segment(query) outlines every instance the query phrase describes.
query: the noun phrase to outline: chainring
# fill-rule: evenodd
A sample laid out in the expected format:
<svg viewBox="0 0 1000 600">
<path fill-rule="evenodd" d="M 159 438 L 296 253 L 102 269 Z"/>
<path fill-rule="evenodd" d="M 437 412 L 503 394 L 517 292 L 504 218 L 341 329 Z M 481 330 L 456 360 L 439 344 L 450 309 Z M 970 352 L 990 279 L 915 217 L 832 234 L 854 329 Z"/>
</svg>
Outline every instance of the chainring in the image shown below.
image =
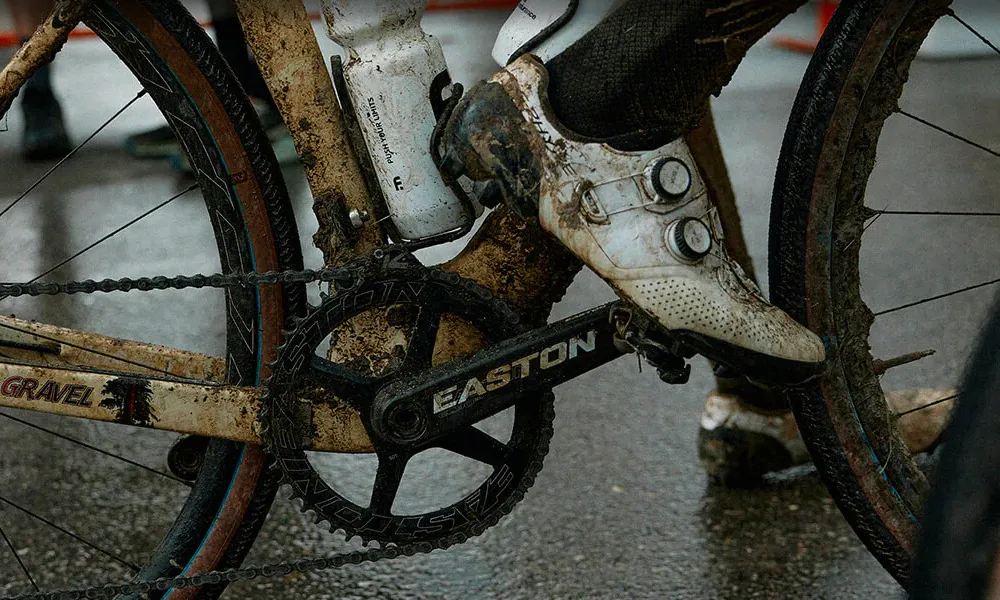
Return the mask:
<svg viewBox="0 0 1000 600">
<path fill-rule="evenodd" d="M 542 466 L 552 434 L 554 400 L 551 391 L 525 397 L 514 406 L 513 430 L 505 443 L 472 426 L 460 429 L 429 447 L 402 453 L 375 446 L 379 463 L 370 503 L 366 508 L 348 499 L 324 480 L 301 447 L 312 432 L 301 430 L 303 396 L 319 402 L 334 395 L 359 412 L 371 438 L 375 440 L 367 417 L 378 391 L 398 378 L 429 367 L 443 345 L 436 334 L 443 314 L 466 322 L 478 331 L 486 344 L 493 344 L 522 332 L 518 315 L 483 288 L 453 273 L 423 267 L 409 253 L 389 248 L 345 269 L 353 275 L 351 281 L 339 281 L 331 294 L 306 314 L 286 336 L 267 382 L 260 419 L 262 436 L 294 498 L 301 499 L 303 511 L 313 511 L 316 522 L 328 522 L 330 532 L 343 531 L 348 540 L 358 536 L 364 544 L 377 541 L 381 546 L 431 542 L 442 547 L 476 536 L 498 522 L 522 498 Z M 431 448 L 442 448 L 491 466 L 493 472 L 481 485 L 453 504 L 426 513 L 395 515 L 391 510 L 406 464 L 413 456 Z M 349 360 L 342 365 L 316 353 L 325 340 L 358 316 L 375 310 L 413 316 L 406 346 L 396 345 L 386 356 L 394 364 L 374 375 L 367 361 Z"/>
</svg>

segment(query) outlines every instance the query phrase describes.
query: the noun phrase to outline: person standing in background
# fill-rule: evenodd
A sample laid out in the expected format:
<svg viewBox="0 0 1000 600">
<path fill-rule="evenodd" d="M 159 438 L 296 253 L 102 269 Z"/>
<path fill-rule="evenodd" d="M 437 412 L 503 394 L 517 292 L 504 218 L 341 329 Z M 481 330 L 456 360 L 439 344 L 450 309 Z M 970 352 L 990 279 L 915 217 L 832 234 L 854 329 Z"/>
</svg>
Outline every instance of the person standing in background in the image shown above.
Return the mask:
<svg viewBox="0 0 1000 600">
<path fill-rule="evenodd" d="M 20 101 L 24 122 L 22 150 L 25 159 L 31 161 L 40 161 L 60 159 L 72 150 L 66 130 L 61 107 L 52 87 L 51 78 L 52 64 L 46 64 L 39 69 L 23 87 L 20 92 Z M 8 0 L 8 6 L 12 16 L 16 32 L 23 44 L 53 10 L 53 0 Z"/>
<path fill-rule="evenodd" d="M 216 41 L 221 53 L 256 106 L 263 125 L 282 164 L 294 163 L 297 157 L 280 115 L 274 106 L 265 82 L 250 54 L 231 0 L 208 0 Z M 21 90 L 20 100 L 24 123 L 22 150 L 25 159 L 31 161 L 58 160 L 72 150 L 61 107 L 52 85 L 52 63 L 40 68 Z M 164 125 L 155 129 L 130 136 L 126 140 L 126 149 L 133 156 L 139 158 L 169 158 L 176 168 L 186 171 L 189 167 L 169 126 Z M 23 43 L 52 12 L 54 0 L 7 0 L 17 34 Z"/>
<path fill-rule="evenodd" d="M 208 0 L 212 26 L 215 32 L 215 39 L 220 52 L 253 102 L 280 164 L 286 165 L 297 162 L 297 155 L 281 116 L 275 107 L 266 83 L 250 53 L 237 15 L 232 0 Z M 127 152 L 135 158 L 146 159 L 169 159 L 174 167 L 186 173 L 190 168 L 173 133 L 167 124 L 153 129 L 129 136 L 125 144 Z"/>
</svg>

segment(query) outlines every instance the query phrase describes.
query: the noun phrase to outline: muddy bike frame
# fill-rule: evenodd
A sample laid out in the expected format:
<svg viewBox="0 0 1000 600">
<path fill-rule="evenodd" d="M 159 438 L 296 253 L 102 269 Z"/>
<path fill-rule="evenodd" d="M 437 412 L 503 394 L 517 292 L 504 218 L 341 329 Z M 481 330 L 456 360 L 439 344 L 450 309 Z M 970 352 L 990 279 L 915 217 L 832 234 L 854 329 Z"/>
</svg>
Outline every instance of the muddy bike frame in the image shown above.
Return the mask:
<svg viewBox="0 0 1000 600">
<path fill-rule="evenodd" d="M 9 357 L 0 361 L 0 406 L 260 444 L 257 426 L 260 394 L 259 388 L 204 384 L 208 381 L 223 381 L 225 365 L 221 358 L 1 316 L 3 334 L 0 341 Z M 364 227 L 352 227 L 350 215 L 379 214 L 376 195 L 358 157 L 356 133 L 352 144 L 350 115 L 345 114 L 301 0 L 235 0 L 244 33 L 294 141 L 298 154 L 314 157 L 303 164 L 322 233 L 313 239 L 331 267 L 368 254 L 387 242 L 387 230 L 374 219 Z M 582 265 L 532 220 L 521 219 L 502 206 L 491 213 L 461 254 L 441 267 L 483 285 L 520 312 L 531 324 L 544 325 L 553 303 L 562 296 Z M 5 113 L 20 88 L 40 66 L 53 58 L 88 8 L 92 0 L 61 0 L 50 18 L 32 36 L 0 74 L 0 115 Z M 752 273 L 711 113 L 701 126 L 685 136 L 720 213 L 728 251 L 748 273 Z M 314 450 L 352 453 L 373 451 L 372 444 L 358 414 L 346 407 L 314 403 L 311 418 L 317 433 L 308 446 Z M 366 355 L 369 350 L 361 344 L 337 349 L 343 357 Z M 462 325 L 443 321 L 441 334 Z M 163 378 L 164 370 L 176 376 Z"/>
</svg>

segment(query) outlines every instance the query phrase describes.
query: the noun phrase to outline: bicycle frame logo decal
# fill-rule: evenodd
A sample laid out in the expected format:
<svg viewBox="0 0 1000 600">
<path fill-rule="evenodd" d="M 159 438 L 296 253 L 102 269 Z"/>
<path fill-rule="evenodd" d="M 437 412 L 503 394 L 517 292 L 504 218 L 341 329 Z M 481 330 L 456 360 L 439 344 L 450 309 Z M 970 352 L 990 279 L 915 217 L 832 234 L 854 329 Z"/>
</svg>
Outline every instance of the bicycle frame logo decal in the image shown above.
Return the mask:
<svg viewBox="0 0 1000 600">
<path fill-rule="evenodd" d="M 81 406 L 91 406 L 90 397 L 94 390 L 90 387 L 72 384 L 61 384 L 54 380 L 48 380 L 43 383 L 37 379 L 14 376 L 6 379 L 0 386 L 0 395 L 11 398 L 34 400 L 41 400 L 53 403 L 58 403 Z"/>
<path fill-rule="evenodd" d="M 452 386 L 434 393 L 434 414 L 448 410 L 464 403 L 470 399 L 505 387 L 517 379 L 525 379 L 537 373 L 557 366 L 581 356 L 580 351 L 590 353 L 596 349 L 597 330 L 589 330 L 585 337 L 575 336 L 566 341 L 560 342 L 542 351 L 533 353 L 490 370 L 483 378 L 473 377 L 467 381 L 460 394 L 456 396 L 459 386 Z M 537 360 L 538 371 L 532 371 L 532 361 Z"/>
<path fill-rule="evenodd" d="M 107 396 L 100 402 L 99 407 L 110 409 L 115 412 L 115 422 L 123 424 L 152 427 L 154 421 L 159 421 L 149 402 L 152 397 L 152 393 L 149 381 L 137 378 L 122 377 L 107 382 L 101 392 Z"/>
</svg>

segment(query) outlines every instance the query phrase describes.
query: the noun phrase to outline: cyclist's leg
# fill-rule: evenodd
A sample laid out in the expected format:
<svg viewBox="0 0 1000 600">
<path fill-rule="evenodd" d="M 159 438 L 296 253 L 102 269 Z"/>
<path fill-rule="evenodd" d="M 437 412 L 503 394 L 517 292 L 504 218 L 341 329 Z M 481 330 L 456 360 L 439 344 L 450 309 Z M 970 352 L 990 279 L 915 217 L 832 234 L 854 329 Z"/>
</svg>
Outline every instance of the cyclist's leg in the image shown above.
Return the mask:
<svg viewBox="0 0 1000 600">
<path fill-rule="evenodd" d="M 51 80 L 51 64 L 46 64 L 37 70 L 30 80 L 21 89 L 21 108 L 24 120 L 22 152 L 27 160 L 45 160 L 62 158 L 71 149 L 64 122 L 61 107 L 53 90 Z M 54 2 L 41 0 L 8 0 L 8 4 L 18 37 L 25 41 L 52 11 Z"/>
<path fill-rule="evenodd" d="M 599 25 L 546 64 L 549 77 L 549 93 L 556 116 L 571 130 L 586 136 L 611 142 L 621 149 L 653 149 L 673 140 L 697 125 L 709 95 L 718 93 L 729 80 L 750 47 L 786 16 L 803 4 L 806 0 L 696 0 L 690 1 L 626 0 Z"/>
<path fill-rule="evenodd" d="M 531 50 L 544 59 L 548 77 L 548 96 L 556 122 L 576 133 L 634 151 L 658 148 L 684 133 L 720 221 L 723 243 L 730 257 L 752 278 L 753 274 L 715 133 L 703 120 L 708 97 L 727 83 L 748 48 L 802 2 L 792 1 L 699 2 L 666 7 L 660 3 L 635 0 L 620 3 L 616 10 L 574 43 L 565 44 L 565 36 L 554 45 L 566 48 L 554 55 L 534 38 Z M 739 378 L 720 378 L 706 405 L 699 450 L 710 476 L 727 483 L 755 479 L 764 473 L 804 461 L 808 458 L 789 411 L 777 398 Z M 911 447 L 926 448 L 927 427 L 920 427 L 925 434 L 912 440 Z M 903 394 L 897 399 L 904 403 L 910 396 Z M 520 45 L 507 41 L 508 50 Z M 474 97 L 464 108 L 474 108 Z M 543 111 L 542 105 L 527 107 Z"/>
<path fill-rule="evenodd" d="M 687 332 L 685 339 L 707 356 L 733 359 L 761 376 L 790 374 L 790 362 L 804 365 L 823 361 L 822 341 L 768 304 L 726 251 L 717 211 L 684 142 L 676 140 L 699 123 L 710 95 L 721 90 L 750 46 L 803 0 L 708 0 L 667 4 L 654 0 L 624 0 L 600 22 L 544 64 L 532 57 L 519 58 L 489 82 L 476 87 L 463 100 L 449 123 L 446 137 L 450 164 L 473 178 L 497 178 L 508 202 L 524 213 L 538 212 L 542 224 L 655 323 L 668 330 Z"/>
</svg>

